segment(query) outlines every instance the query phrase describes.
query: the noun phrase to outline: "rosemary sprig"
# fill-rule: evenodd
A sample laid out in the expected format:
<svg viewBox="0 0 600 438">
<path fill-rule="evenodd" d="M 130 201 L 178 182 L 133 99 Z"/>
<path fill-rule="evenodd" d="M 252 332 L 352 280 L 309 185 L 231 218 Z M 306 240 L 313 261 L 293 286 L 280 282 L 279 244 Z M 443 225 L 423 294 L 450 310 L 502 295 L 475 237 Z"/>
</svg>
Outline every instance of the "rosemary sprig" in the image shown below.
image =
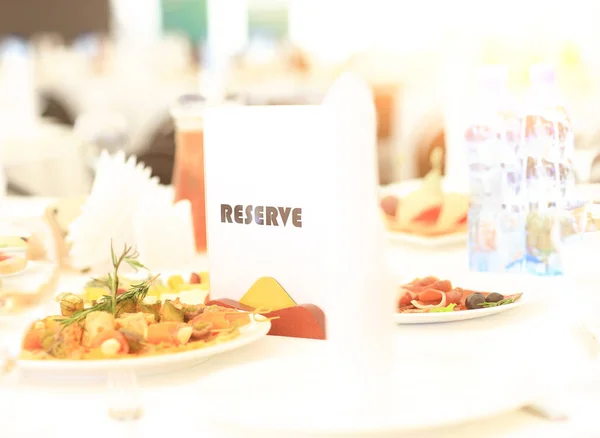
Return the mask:
<svg viewBox="0 0 600 438">
<path fill-rule="evenodd" d="M 119 286 L 119 280 L 118 271 L 124 261 L 126 263 L 136 271 L 141 268 L 146 269 L 137 259 L 139 253 L 131 247 L 124 245 L 123 251 L 119 257 L 117 257 L 114 251 L 113 245 L 111 240 L 111 257 L 113 265 L 113 271 L 112 276 L 109 272 L 107 281 L 111 294 L 111 307 L 113 315 L 116 311 L 117 299 L 117 293 Z"/>
<path fill-rule="evenodd" d="M 126 301 L 130 300 L 141 301 L 147 296 L 149 289 L 155 281 L 159 278 L 160 274 L 154 276 L 147 279 L 140 283 L 132 285 L 131 286 L 128 291 L 122 294 L 117 297 L 117 304 Z"/>
<path fill-rule="evenodd" d="M 486 302 L 479 304 L 481 307 L 486 308 L 495 307 L 503 305 L 515 303 L 517 301 L 521 298 L 522 294 L 518 294 L 518 295 L 508 298 L 506 298 L 497 302 Z"/>
<path fill-rule="evenodd" d="M 92 307 L 75 312 L 72 316 L 68 317 L 58 317 L 55 319 L 63 325 L 62 330 L 75 323 L 82 323 L 91 312 L 101 311 L 110 312 L 110 300 L 101 300 Z"/>
<path fill-rule="evenodd" d="M 113 273 L 108 275 L 106 280 L 96 279 L 91 279 L 95 284 L 105 286 L 109 288 L 109 294 L 104 296 L 92 307 L 78 311 L 69 317 L 59 319 L 63 326 L 63 330 L 70 325 L 83 322 L 90 313 L 98 311 L 103 311 L 115 314 L 119 304 L 132 300 L 141 301 L 145 298 L 150 288 L 159 275 L 153 276 L 138 284 L 133 285 L 123 294 L 117 295 L 119 285 L 118 272 L 121 265 L 125 262 L 134 269 L 146 269 L 144 265 L 137 261 L 138 253 L 131 247 L 125 246 L 121 255 L 117 257 L 114 252 L 111 241 L 111 258 L 113 265 Z"/>
<path fill-rule="evenodd" d="M 115 314 L 112 310 L 112 296 L 108 295 L 104 295 L 94 306 L 75 312 L 72 316 L 64 318 L 57 318 L 63 325 L 63 329 L 75 323 L 82 323 L 91 312 L 101 311 L 107 312 Z M 141 283 L 134 285 L 126 292 L 116 297 L 116 307 L 125 302 L 130 300 L 141 301 L 145 298 L 150 287 L 159 276 L 159 274 L 148 279 Z"/>
</svg>

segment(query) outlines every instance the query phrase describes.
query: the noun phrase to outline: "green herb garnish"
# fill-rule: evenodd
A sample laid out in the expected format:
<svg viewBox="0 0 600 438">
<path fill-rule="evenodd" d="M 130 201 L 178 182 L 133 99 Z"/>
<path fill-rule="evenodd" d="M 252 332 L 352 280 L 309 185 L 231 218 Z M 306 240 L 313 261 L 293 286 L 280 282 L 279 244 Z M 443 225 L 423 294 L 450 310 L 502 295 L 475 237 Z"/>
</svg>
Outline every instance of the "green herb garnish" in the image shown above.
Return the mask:
<svg viewBox="0 0 600 438">
<path fill-rule="evenodd" d="M 76 312 L 71 316 L 60 320 L 63 325 L 63 329 L 75 323 L 82 323 L 91 312 L 102 311 L 115 314 L 119 305 L 129 301 L 142 301 L 146 296 L 150 287 L 160 275 L 153 276 L 140 283 L 132 285 L 124 294 L 116 295 L 119 288 L 119 281 L 118 272 L 123 262 L 127 264 L 136 270 L 141 269 L 148 269 L 137 260 L 138 254 L 132 247 L 125 246 L 123 251 L 119 257 L 116 256 L 111 241 L 111 256 L 113 267 L 113 274 L 109 273 L 106 279 L 91 279 L 95 284 L 107 287 L 110 294 L 102 296 L 95 305 L 89 308 L 80 310 Z"/>
<path fill-rule="evenodd" d="M 522 295 L 522 293 L 515 296 L 501 300 L 497 302 L 485 302 L 478 305 L 481 307 L 486 308 L 495 307 L 503 305 L 510 304 L 514 303 L 520 299 Z"/>
<path fill-rule="evenodd" d="M 437 313 L 450 312 L 454 311 L 456 304 L 452 303 L 448 305 L 448 306 L 440 308 L 433 308 L 428 311 L 431 313 Z"/>
</svg>

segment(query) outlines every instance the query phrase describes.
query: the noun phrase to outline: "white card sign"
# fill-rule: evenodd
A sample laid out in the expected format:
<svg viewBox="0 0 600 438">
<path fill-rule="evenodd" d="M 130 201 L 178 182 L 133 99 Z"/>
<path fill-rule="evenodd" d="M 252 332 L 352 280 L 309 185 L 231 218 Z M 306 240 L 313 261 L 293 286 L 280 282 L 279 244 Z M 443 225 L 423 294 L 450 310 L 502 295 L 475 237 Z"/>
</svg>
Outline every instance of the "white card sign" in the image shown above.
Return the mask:
<svg viewBox="0 0 600 438">
<path fill-rule="evenodd" d="M 334 406 L 344 416 L 367 415 L 376 418 L 392 399 L 391 386 L 395 345 L 394 314 L 394 290 L 386 268 L 384 227 L 379 208 L 377 179 L 376 119 L 372 95 L 366 84 L 351 75 L 343 75 L 335 83 L 320 107 L 233 107 L 208 110 L 205 121 L 205 165 L 208 244 L 212 295 L 216 298 L 229 297 L 239 300 L 258 278 L 267 276 L 276 279 L 298 304 L 316 304 L 326 313 L 327 357 L 321 358 L 324 385 L 309 386 L 312 381 L 309 375 L 303 376 L 312 394 L 321 391 L 322 408 Z M 361 396 L 339 400 L 339 387 Z"/>
<path fill-rule="evenodd" d="M 327 146 L 326 121 L 321 106 L 278 106 L 266 107 L 250 106 L 246 107 L 217 107 L 208 109 L 205 118 L 205 166 L 208 246 L 211 281 L 211 295 L 215 298 L 230 298 L 239 300 L 258 279 L 264 277 L 273 277 L 298 304 L 314 304 L 322 308 L 326 284 L 322 262 L 325 257 L 323 246 L 332 217 L 328 195 L 331 185 L 329 180 L 334 159 Z"/>
</svg>

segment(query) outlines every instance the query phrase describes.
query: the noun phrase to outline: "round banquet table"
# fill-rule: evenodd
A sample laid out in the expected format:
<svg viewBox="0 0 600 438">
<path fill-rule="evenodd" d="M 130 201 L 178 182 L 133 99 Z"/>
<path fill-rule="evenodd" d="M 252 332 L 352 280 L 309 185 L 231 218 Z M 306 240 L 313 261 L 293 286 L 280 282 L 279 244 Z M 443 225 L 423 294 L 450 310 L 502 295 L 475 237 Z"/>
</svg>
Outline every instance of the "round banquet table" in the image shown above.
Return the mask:
<svg viewBox="0 0 600 438">
<path fill-rule="evenodd" d="M 108 418 L 108 392 L 105 384 L 89 382 L 67 383 L 60 381 L 43 381 L 14 373 L 0 388 L 0 435 L 12 438 L 39 436 L 51 438 L 84 436 L 88 437 L 201 436 L 214 438 L 255 437 L 279 437 L 284 435 L 255 430 L 245 430 L 241 427 L 212 421 L 200 415 L 203 410 L 196 385 L 203 378 L 232 365 L 243 366 L 290 354 L 312 357 L 319 353 L 323 341 L 277 337 L 271 336 L 243 348 L 214 357 L 191 368 L 174 373 L 166 373 L 139 377 L 139 397 L 144 414 L 141 419 L 134 422 L 118 422 Z M 566 385 L 561 385 L 553 391 L 553 404 L 559 399 L 561 412 L 568 415 L 568 420 L 559 422 L 541 418 L 521 409 L 458 425 L 421 431 L 371 435 L 375 437 L 432 438 L 559 438 L 600 437 L 600 424 L 596 421 L 597 409 L 600 405 L 600 367 L 581 358 L 584 372 Z M 438 276 L 464 269 L 465 252 L 464 248 L 425 249 L 390 247 L 388 260 L 397 278 L 407 278 L 431 273 L 433 266 Z M 8 198 L 3 201 L 2 213 L 15 217 L 30 216 L 37 211 L 41 213 L 51 200 L 36 198 Z M 62 288 L 67 289 L 81 278 L 65 275 L 62 281 Z M 207 259 L 201 256 L 198 261 L 198 269 L 206 267 Z M 451 325 L 439 325 L 441 330 L 452 330 Z M 296 435 L 284 433 L 287 438 L 316 435 Z M 484 318 L 476 324 L 486 324 Z M 255 374 L 252 379 L 262 379 Z"/>
</svg>

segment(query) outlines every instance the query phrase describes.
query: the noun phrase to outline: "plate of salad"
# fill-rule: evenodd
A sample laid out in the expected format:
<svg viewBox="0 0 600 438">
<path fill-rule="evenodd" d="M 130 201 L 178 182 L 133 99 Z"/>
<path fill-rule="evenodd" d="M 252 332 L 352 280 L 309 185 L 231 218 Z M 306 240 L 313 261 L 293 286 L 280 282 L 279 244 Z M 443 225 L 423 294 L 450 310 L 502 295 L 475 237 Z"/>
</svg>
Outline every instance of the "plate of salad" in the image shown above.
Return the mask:
<svg viewBox="0 0 600 438">
<path fill-rule="evenodd" d="M 501 283 L 495 282 L 496 288 L 482 288 L 466 283 L 455 282 L 433 276 L 416 278 L 403 284 L 398 288 L 397 297 L 397 306 L 395 319 L 398 324 L 414 324 L 452 322 L 473 319 L 496 314 L 514 309 L 525 303 L 522 292 L 501 287 Z"/>
</svg>

